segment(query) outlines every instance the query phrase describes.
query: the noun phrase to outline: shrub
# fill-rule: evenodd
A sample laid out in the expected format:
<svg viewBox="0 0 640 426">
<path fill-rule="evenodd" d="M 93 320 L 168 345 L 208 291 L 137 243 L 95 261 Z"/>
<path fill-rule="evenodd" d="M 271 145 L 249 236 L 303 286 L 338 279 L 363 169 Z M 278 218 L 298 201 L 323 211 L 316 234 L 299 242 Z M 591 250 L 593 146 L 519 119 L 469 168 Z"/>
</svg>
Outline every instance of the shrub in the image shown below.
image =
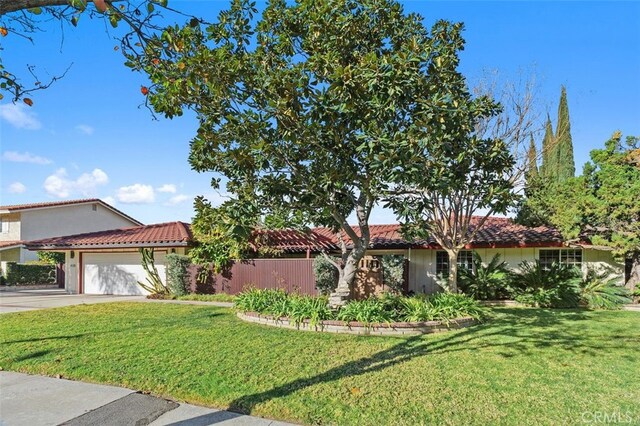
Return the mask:
<svg viewBox="0 0 640 426">
<path fill-rule="evenodd" d="M 55 265 L 44 264 L 40 263 L 26 264 L 19 264 L 15 262 L 7 262 L 5 278 L 8 285 L 33 285 L 55 283 L 56 279 L 56 272 Z"/>
<path fill-rule="evenodd" d="M 352 301 L 340 308 L 337 314 L 337 319 L 345 322 L 356 321 L 367 325 L 373 323 L 388 323 L 394 320 L 393 313 L 385 309 L 385 305 L 381 299 L 375 298 L 370 298 L 358 301 Z"/>
<path fill-rule="evenodd" d="M 600 271 L 593 269 L 589 269 L 586 276 L 582 281 L 580 286 L 582 303 L 593 309 L 620 309 L 622 305 L 631 302 L 629 291 L 619 283 L 618 278 L 610 278 L 611 273 L 611 269 L 604 269 Z"/>
<path fill-rule="evenodd" d="M 47 264 L 56 265 L 56 264 L 65 263 L 65 253 L 61 252 L 42 251 L 38 251 L 37 254 L 39 260 Z"/>
<path fill-rule="evenodd" d="M 154 248 L 140 248 L 139 251 L 141 255 L 142 259 L 141 265 L 147 274 L 146 282 L 138 281 L 138 285 L 151 294 L 166 294 L 170 293 L 169 289 L 163 282 L 155 265 L 154 254 Z"/>
<path fill-rule="evenodd" d="M 545 270 L 538 261 L 532 262 L 525 262 L 520 263 L 520 272 L 512 275 L 511 291 L 517 301 L 526 305 L 550 308 L 574 308 L 579 306 L 580 300 L 580 273 L 575 267 L 555 263 Z"/>
<path fill-rule="evenodd" d="M 392 291 L 399 293 L 403 292 L 404 278 L 404 267 L 405 261 L 404 256 L 398 255 L 384 255 L 379 257 L 382 267 L 384 284 L 390 287 Z"/>
<path fill-rule="evenodd" d="M 237 295 L 235 303 L 236 308 L 242 311 L 248 311 L 262 313 L 271 313 L 272 306 L 282 303 L 282 300 L 288 297 L 284 290 L 278 290 L 250 288 Z"/>
<path fill-rule="evenodd" d="M 430 321 L 437 320 L 447 322 L 455 318 L 470 317 L 479 320 L 483 319 L 486 315 L 486 310 L 479 305 L 478 301 L 466 295 L 446 292 L 443 292 L 428 296 L 420 296 L 403 299 L 403 311 L 402 320 L 412 322 Z"/>
<path fill-rule="evenodd" d="M 510 276 L 510 272 L 506 263 L 500 260 L 500 254 L 496 254 L 489 263 L 485 266 L 480 255 L 473 251 L 473 267 L 471 271 L 464 268 L 460 268 L 458 279 L 458 286 L 462 292 L 479 300 L 492 300 L 508 298 L 509 294 L 507 289 Z"/>
<path fill-rule="evenodd" d="M 191 259 L 187 256 L 175 254 L 170 254 L 166 256 L 167 268 L 167 286 L 172 294 L 179 296 L 186 295 L 189 291 L 189 276 L 188 269 L 191 264 Z"/>
<path fill-rule="evenodd" d="M 316 287 L 320 292 L 322 294 L 330 294 L 337 288 L 339 276 L 338 271 L 331 261 L 324 256 L 317 256 L 313 262 L 313 269 L 316 282 Z M 338 260 L 334 258 L 333 260 L 337 262 Z"/>
</svg>

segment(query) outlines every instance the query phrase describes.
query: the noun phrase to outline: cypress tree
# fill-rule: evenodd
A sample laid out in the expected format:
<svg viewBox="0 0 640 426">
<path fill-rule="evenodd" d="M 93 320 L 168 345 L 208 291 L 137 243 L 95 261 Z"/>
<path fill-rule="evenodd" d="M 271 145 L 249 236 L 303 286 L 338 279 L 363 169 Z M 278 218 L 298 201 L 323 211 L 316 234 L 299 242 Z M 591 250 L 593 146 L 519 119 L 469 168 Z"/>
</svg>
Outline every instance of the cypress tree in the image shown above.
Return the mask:
<svg viewBox="0 0 640 426">
<path fill-rule="evenodd" d="M 566 88 L 562 86 L 559 106 L 558 111 L 558 118 L 556 132 L 556 136 L 557 148 L 556 152 L 557 164 L 557 180 L 562 181 L 575 176 L 575 167 L 572 140 L 570 129 L 570 123 L 567 99 L 566 94 Z"/>
<path fill-rule="evenodd" d="M 549 178 L 553 181 L 555 181 L 557 177 L 557 146 L 553 132 L 552 124 L 548 113 L 544 138 L 542 144 L 542 163 L 540 173 L 543 177 Z"/>
<path fill-rule="evenodd" d="M 534 140 L 533 135 L 530 135 L 530 144 L 527 155 L 527 170 L 525 174 L 526 182 L 527 186 L 531 185 L 531 181 L 537 178 L 539 174 L 538 170 L 537 161 L 537 151 Z"/>
</svg>

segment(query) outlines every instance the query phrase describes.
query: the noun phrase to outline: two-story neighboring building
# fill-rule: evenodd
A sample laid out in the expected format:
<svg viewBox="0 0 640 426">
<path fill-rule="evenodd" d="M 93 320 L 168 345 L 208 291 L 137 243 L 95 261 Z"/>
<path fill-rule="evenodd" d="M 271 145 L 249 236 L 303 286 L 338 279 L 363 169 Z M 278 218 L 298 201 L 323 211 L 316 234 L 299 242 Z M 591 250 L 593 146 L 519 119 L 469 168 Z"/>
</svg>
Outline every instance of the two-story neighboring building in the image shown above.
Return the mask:
<svg viewBox="0 0 640 426">
<path fill-rule="evenodd" d="M 24 248 L 24 242 L 34 240 L 59 236 L 100 231 L 142 225 L 138 221 L 106 203 L 98 199 L 83 199 L 77 200 L 46 202 L 29 204 L 0 206 L 0 266 L 4 270 L 6 262 L 24 262 L 37 259 L 37 253 Z"/>
</svg>

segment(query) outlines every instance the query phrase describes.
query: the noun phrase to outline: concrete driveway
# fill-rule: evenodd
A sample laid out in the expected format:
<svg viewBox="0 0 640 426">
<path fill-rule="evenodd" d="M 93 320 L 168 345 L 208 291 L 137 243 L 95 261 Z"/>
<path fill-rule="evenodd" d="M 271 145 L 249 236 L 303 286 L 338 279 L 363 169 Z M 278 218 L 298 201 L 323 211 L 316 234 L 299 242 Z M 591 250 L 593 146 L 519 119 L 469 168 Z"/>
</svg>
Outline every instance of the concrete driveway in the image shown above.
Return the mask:
<svg viewBox="0 0 640 426">
<path fill-rule="evenodd" d="M 0 293 L 0 313 L 19 312 L 32 310 L 52 308 L 83 304 L 90 304 L 123 301 L 138 301 L 145 300 L 145 296 L 124 296 L 102 295 L 77 295 L 67 294 L 64 289 L 38 289 L 34 290 L 4 289 Z"/>
</svg>

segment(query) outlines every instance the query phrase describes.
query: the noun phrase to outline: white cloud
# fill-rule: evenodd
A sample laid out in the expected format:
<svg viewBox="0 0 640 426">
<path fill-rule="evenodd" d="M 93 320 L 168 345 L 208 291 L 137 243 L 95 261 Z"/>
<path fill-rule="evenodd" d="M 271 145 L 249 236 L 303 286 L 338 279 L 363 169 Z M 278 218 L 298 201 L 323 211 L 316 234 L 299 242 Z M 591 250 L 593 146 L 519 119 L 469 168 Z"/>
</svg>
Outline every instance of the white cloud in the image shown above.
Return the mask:
<svg viewBox="0 0 640 426">
<path fill-rule="evenodd" d="M 4 104 L 0 105 L 0 118 L 6 121 L 10 124 L 19 129 L 36 130 L 40 129 L 42 126 L 39 120 L 37 119 L 36 114 L 29 110 L 28 107 L 22 104 L 15 104 L 11 103 L 9 104 Z"/>
<path fill-rule="evenodd" d="M 192 198 L 186 195 L 180 194 L 170 198 L 166 204 L 166 205 L 173 206 L 180 204 Z"/>
<path fill-rule="evenodd" d="M 94 128 L 91 126 L 84 124 L 80 124 L 74 127 L 80 133 L 86 135 L 92 135 L 94 132 Z"/>
<path fill-rule="evenodd" d="M 52 162 L 50 159 L 35 155 L 28 152 L 20 153 L 16 151 L 5 151 L 2 156 L 2 160 L 13 162 L 18 162 L 38 164 L 42 165 L 51 164 Z"/>
<path fill-rule="evenodd" d="M 116 202 L 115 198 L 111 196 L 106 196 L 108 197 L 103 197 L 102 200 L 103 201 L 107 204 L 114 206 Z"/>
<path fill-rule="evenodd" d="M 137 183 L 132 185 L 119 188 L 116 194 L 117 201 L 127 204 L 142 204 L 153 203 L 155 200 L 155 193 L 153 187 L 150 185 L 146 185 Z"/>
<path fill-rule="evenodd" d="M 168 193 L 176 193 L 177 191 L 176 185 L 174 184 L 165 184 L 157 188 L 158 193 L 159 192 Z"/>
<path fill-rule="evenodd" d="M 9 185 L 8 190 L 9 193 L 17 194 L 24 193 L 27 189 L 25 185 L 20 182 L 14 182 Z"/>
<path fill-rule="evenodd" d="M 47 177 L 44 183 L 44 188 L 48 194 L 56 197 L 63 198 L 76 194 L 84 196 L 90 196 L 94 195 L 97 187 L 107 184 L 109 179 L 106 173 L 100 169 L 96 168 L 90 173 L 84 173 L 74 180 L 69 178 L 66 169 L 62 168 L 57 170 L 54 174 Z"/>
</svg>

